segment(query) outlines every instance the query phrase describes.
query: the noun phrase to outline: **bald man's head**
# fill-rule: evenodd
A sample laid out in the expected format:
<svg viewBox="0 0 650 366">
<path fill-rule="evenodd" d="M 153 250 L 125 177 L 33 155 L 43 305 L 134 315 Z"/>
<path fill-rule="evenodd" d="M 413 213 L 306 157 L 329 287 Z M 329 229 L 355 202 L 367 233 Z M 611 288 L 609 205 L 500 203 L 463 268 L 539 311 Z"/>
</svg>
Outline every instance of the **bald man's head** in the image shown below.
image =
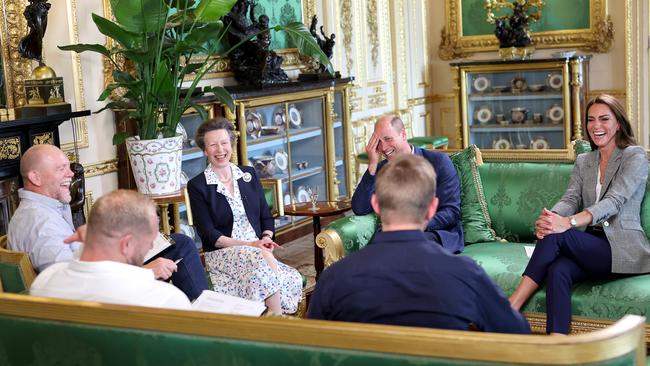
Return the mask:
<svg viewBox="0 0 650 366">
<path fill-rule="evenodd" d="M 72 178 L 74 174 L 70 169 L 70 163 L 67 157 L 58 147 L 47 144 L 35 145 L 28 149 L 22 157 L 20 164 L 20 171 L 23 178 L 25 189 L 57 200 L 64 203 L 69 203 L 71 199 L 69 187 Z"/>
<path fill-rule="evenodd" d="M 85 245 L 91 250 L 107 253 L 113 252 L 112 260 L 118 257 L 123 258 L 125 263 L 139 266 L 143 264 L 144 255 L 151 249 L 153 241 L 157 235 L 158 220 L 155 205 L 150 199 L 135 191 L 129 190 L 116 190 L 101 197 L 93 206 L 89 215 Z"/>
</svg>

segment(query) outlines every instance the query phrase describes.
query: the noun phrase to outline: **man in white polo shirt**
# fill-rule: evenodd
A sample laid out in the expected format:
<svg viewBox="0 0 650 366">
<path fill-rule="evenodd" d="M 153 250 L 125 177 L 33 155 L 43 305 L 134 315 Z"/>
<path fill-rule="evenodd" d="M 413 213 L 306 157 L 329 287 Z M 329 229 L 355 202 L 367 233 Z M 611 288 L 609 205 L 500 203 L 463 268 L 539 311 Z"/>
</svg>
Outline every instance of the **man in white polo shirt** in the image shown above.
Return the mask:
<svg viewBox="0 0 650 366">
<path fill-rule="evenodd" d="M 171 284 L 156 280 L 153 271 L 141 267 L 145 254 L 151 249 L 158 232 L 158 221 L 155 205 L 151 200 L 134 191 L 126 190 L 117 190 L 100 198 L 94 205 L 89 216 L 83 250 L 79 259 L 53 264 L 38 275 L 30 290 L 30 295 L 121 304 L 180 309 L 191 309 L 190 302 L 183 292 Z"/>
</svg>

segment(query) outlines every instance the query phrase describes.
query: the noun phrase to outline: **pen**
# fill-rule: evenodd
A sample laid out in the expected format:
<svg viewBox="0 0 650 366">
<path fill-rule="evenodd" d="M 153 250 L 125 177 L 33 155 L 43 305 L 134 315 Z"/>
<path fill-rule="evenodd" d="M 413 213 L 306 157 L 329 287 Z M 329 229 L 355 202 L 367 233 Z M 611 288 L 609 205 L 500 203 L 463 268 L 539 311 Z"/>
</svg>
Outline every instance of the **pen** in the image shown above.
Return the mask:
<svg viewBox="0 0 650 366">
<path fill-rule="evenodd" d="M 183 260 L 183 257 L 180 258 L 173 262 L 176 264 L 176 265 Z"/>
</svg>

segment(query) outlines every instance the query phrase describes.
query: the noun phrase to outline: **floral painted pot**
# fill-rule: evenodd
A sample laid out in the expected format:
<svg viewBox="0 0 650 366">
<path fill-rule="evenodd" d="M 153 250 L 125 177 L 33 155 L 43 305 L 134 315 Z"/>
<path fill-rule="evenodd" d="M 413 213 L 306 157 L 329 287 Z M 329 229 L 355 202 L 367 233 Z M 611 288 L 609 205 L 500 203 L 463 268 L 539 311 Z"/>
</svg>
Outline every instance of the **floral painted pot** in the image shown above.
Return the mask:
<svg viewBox="0 0 650 366">
<path fill-rule="evenodd" d="M 181 188 L 181 165 L 182 159 L 183 137 L 179 135 L 174 137 L 149 140 L 139 140 L 138 137 L 126 139 L 126 145 L 129 156 L 134 177 L 137 185 L 138 191 L 146 195 L 167 195 L 179 192 Z"/>
</svg>

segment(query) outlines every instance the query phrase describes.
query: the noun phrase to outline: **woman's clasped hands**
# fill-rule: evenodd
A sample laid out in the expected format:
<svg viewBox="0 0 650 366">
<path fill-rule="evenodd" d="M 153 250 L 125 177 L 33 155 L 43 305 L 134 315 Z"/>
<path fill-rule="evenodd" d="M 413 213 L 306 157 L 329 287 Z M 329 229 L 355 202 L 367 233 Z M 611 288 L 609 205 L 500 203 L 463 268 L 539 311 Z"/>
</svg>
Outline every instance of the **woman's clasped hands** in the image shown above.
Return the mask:
<svg viewBox="0 0 650 366">
<path fill-rule="evenodd" d="M 280 248 L 280 246 L 273 241 L 270 237 L 265 236 L 260 239 L 255 241 L 249 242 L 249 245 L 255 247 L 271 252 L 275 249 Z"/>
<path fill-rule="evenodd" d="M 570 218 L 562 216 L 545 208 L 544 207 L 542 211 L 535 223 L 535 234 L 538 239 L 543 239 L 546 235 L 562 233 L 571 228 Z"/>
</svg>

